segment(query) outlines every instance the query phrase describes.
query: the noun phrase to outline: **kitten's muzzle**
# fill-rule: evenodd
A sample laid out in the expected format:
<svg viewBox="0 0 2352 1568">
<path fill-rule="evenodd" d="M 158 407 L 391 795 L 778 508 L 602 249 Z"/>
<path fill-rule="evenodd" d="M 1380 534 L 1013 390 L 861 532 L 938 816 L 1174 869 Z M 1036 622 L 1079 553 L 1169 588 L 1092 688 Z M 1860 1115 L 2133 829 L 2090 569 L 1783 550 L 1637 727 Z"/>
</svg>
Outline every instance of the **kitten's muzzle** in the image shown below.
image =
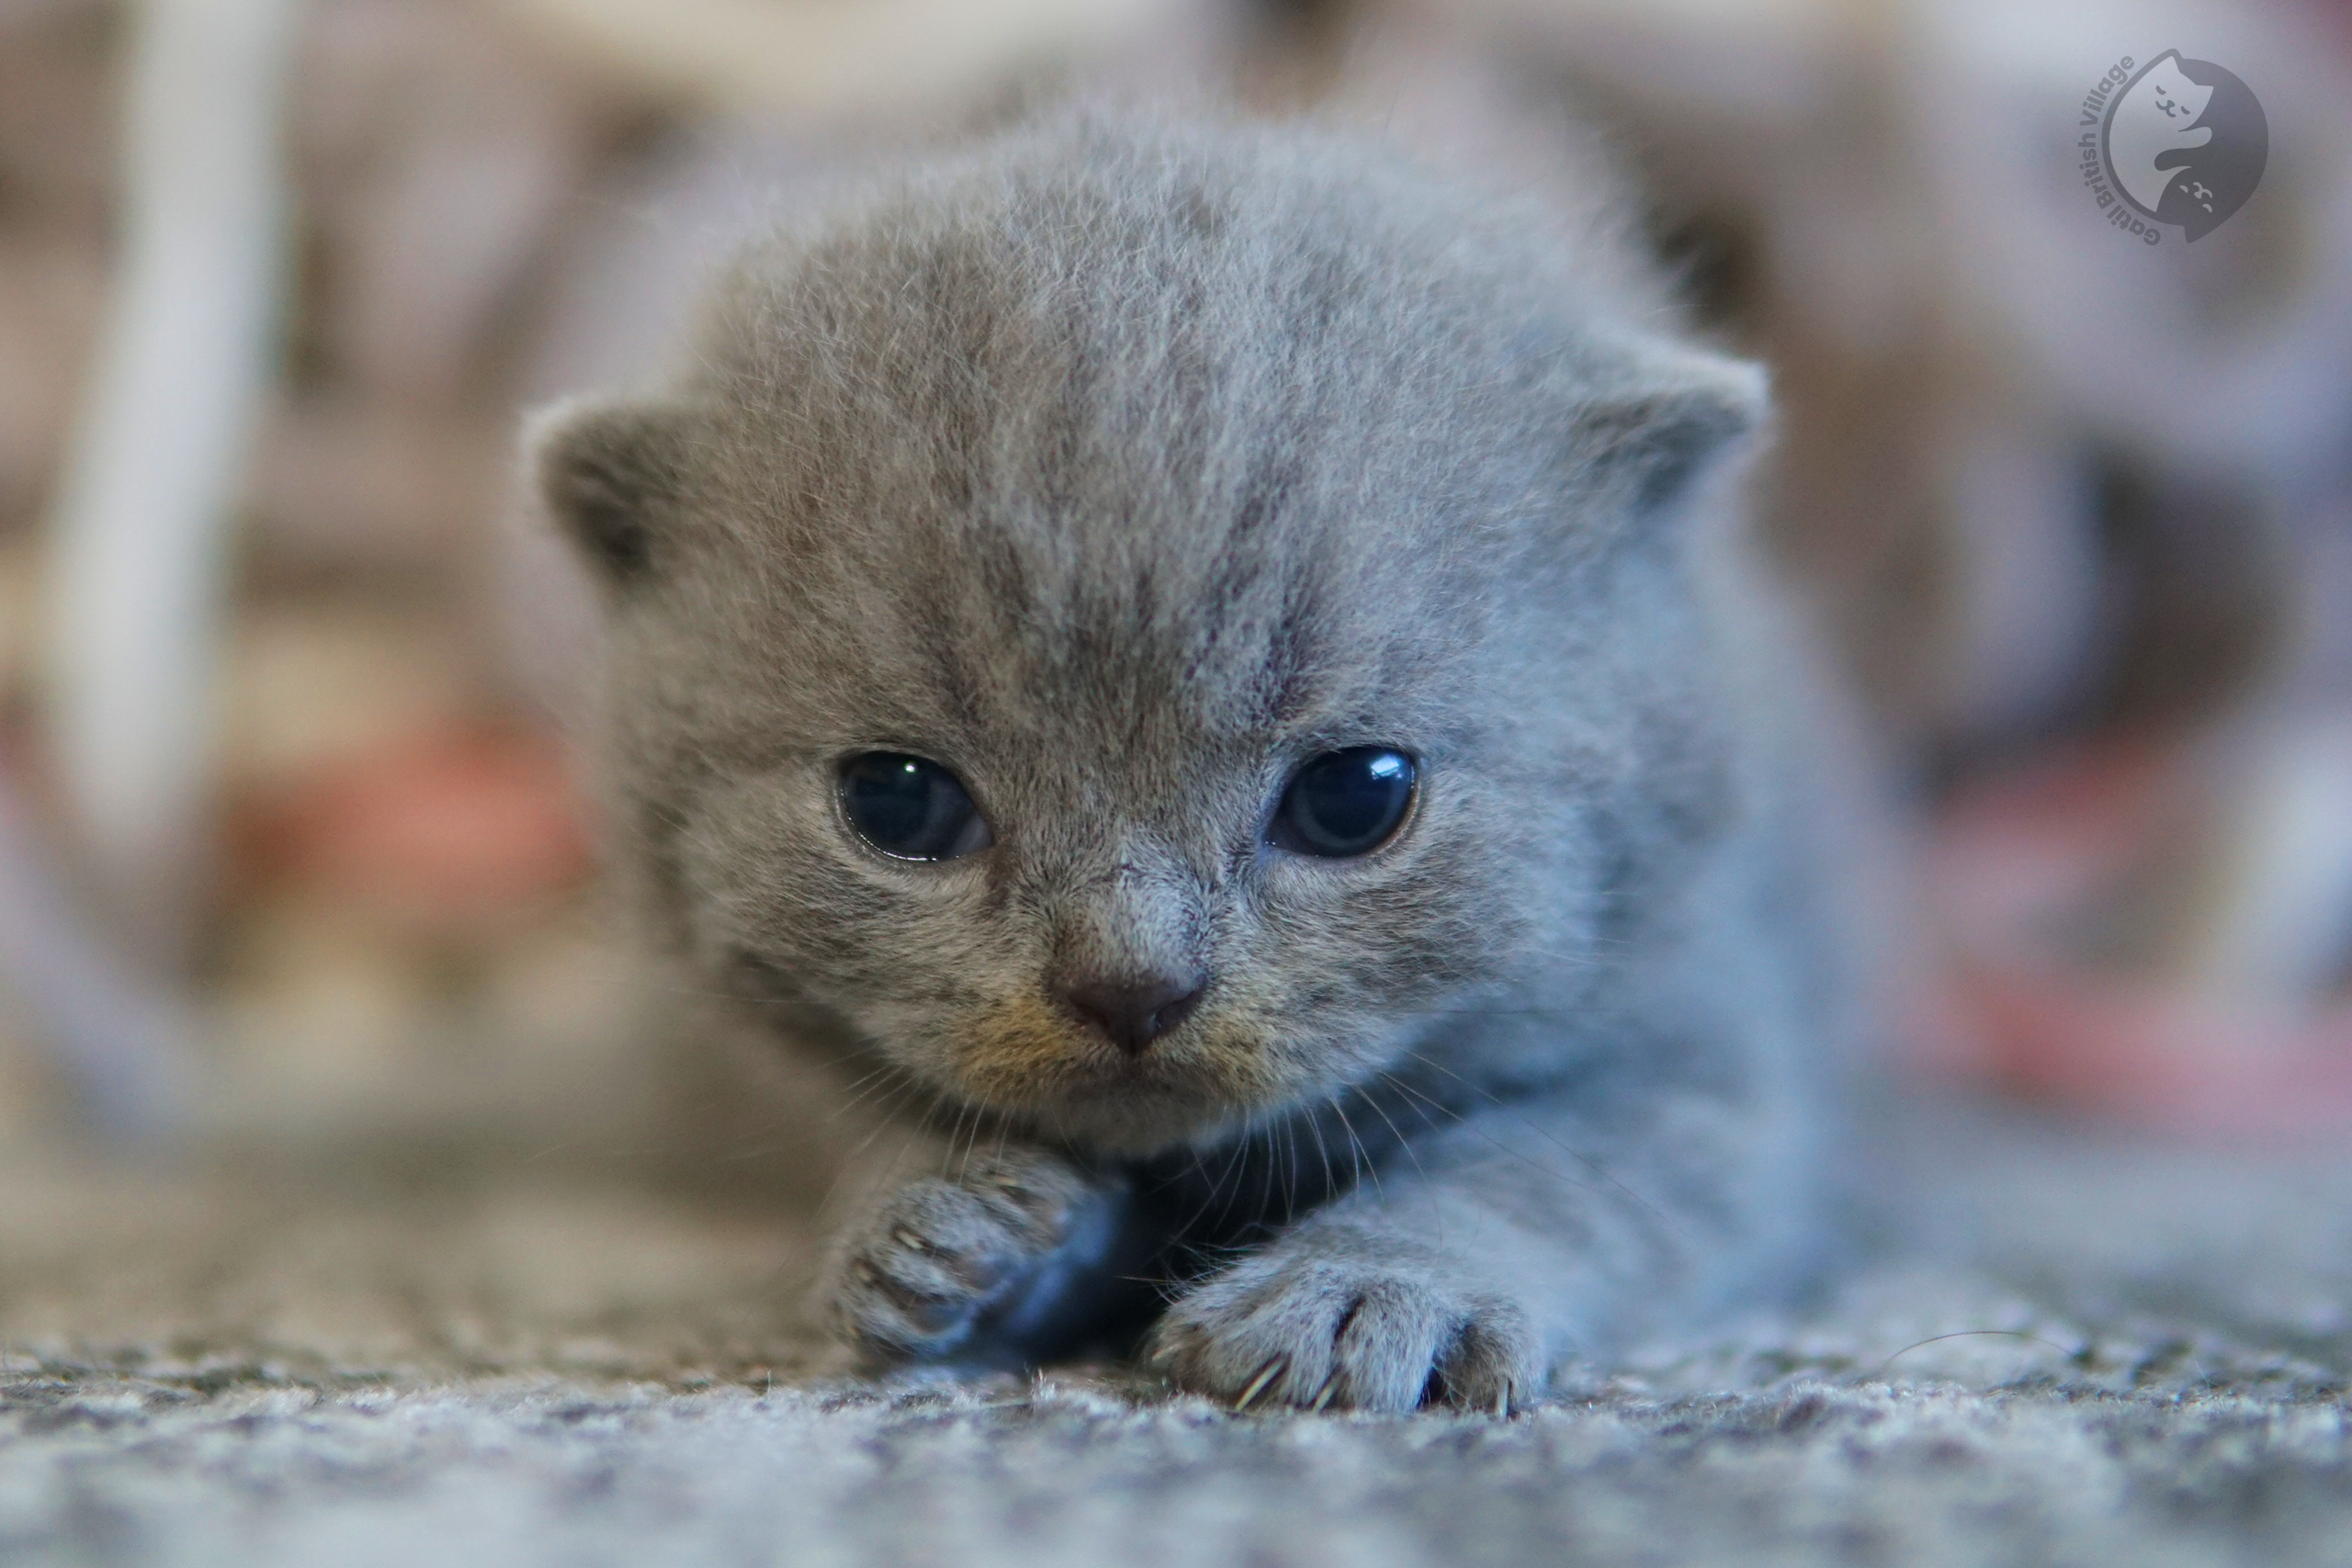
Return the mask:
<svg viewBox="0 0 2352 1568">
<path fill-rule="evenodd" d="M 1159 975 L 1149 976 L 1089 980 L 1061 987 L 1060 999 L 1075 1014 L 1128 1056 L 1141 1056 L 1157 1038 L 1177 1027 L 1194 1011 L 1205 990 L 1205 976 Z"/>
</svg>

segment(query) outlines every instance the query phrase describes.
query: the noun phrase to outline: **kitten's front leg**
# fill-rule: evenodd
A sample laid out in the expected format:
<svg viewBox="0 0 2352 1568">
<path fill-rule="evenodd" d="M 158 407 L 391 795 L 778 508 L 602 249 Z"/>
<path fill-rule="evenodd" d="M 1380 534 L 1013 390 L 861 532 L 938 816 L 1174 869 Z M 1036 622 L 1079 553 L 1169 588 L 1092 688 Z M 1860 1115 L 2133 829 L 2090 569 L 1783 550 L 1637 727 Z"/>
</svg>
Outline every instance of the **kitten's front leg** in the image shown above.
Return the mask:
<svg viewBox="0 0 2352 1568">
<path fill-rule="evenodd" d="M 953 1358 L 1020 1365 L 1084 1329 L 1090 1295 L 1118 1253 L 1128 1193 L 1121 1178 L 1084 1169 L 1050 1150 L 1017 1146 L 971 1159 L 952 1177 L 921 1179 L 899 1187 L 837 1233 L 818 1290 L 817 1307 L 834 1333 L 873 1364 Z"/>
<path fill-rule="evenodd" d="M 1427 1404 L 1503 1414 L 1544 1387 L 1547 1359 L 1535 1322 L 1515 1292 L 1482 1283 L 1449 1249 L 1378 1224 L 1309 1222 L 1200 1285 L 1170 1308 L 1155 1332 L 1152 1357 L 1178 1383 L 1248 1408 L 1259 1403 L 1404 1412 Z"/>
<path fill-rule="evenodd" d="M 1643 1327 L 1682 1319 L 1788 1267 L 1811 1213 L 1795 1166 L 1804 1149 L 1798 1119 L 1691 1098 L 1654 1111 L 1611 1134 L 1557 1106 L 1500 1105 L 1464 1118 L 1383 1165 L 1378 1183 L 1359 1187 L 1198 1284 L 1170 1306 L 1154 1332 L 1150 1356 L 1178 1384 L 1247 1406 L 1262 1404 L 1405 1412 L 1427 1404 L 1500 1413 L 1543 1391 L 1555 1359 L 1605 1347 Z"/>
</svg>

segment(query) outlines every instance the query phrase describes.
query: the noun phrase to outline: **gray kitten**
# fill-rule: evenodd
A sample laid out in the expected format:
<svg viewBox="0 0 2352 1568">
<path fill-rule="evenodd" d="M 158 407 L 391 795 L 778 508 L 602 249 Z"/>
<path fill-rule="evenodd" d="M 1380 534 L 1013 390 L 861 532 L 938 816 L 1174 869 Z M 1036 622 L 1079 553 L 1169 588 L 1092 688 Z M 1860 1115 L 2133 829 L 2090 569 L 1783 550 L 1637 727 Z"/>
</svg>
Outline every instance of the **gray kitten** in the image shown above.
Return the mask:
<svg viewBox="0 0 2352 1568">
<path fill-rule="evenodd" d="M 1797 773 L 1807 679 L 1785 655 L 1744 559 L 1726 479 L 1767 408 L 1762 374 L 1689 344 L 1617 244 L 1457 190 L 1381 152 L 1317 131 L 1076 116 L 1024 130 L 903 182 L 826 229 L 754 245 L 720 288 L 687 372 L 647 400 L 559 410 L 539 434 L 539 482 L 605 588 L 614 800 L 653 935 L 779 1040 L 876 1075 L 950 1139 L 939 1171 L 891 1190 L 840 1232 L 820 1298 L 832 1325 L 872 1359 L 1028 1360 L 1135 1337 L 1178 1383 L 1244 1404 L 1503 1409 L 1543 1388 L 1555 1364 L 1785 1278 L 1815 1234 L 1819 1077 L 1851 991 Z"/>
</svg>

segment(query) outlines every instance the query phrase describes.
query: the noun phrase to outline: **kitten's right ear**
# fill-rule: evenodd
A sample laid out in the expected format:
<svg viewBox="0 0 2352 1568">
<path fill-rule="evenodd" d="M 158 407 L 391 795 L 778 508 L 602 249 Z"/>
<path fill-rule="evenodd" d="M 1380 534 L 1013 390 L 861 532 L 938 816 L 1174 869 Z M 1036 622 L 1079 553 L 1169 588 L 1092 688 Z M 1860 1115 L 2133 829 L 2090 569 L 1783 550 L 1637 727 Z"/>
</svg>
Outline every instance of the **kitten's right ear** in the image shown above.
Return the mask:
<svg viewBox="0 0 2352 1568">
<path fill-rule="evenodd" d="M 539 493 L 552 518 L 605 581 L 623 588 L 641 581 L 658 569 L 663 539 L 683 503 L 688 436 L 684 411 L 661 404 L 587 404 L 570 402 L 545 411 L 531 420 L 526 435 Z"/>
<path fill-rule="evenodd" d="M 1657 355 L 1646 384 L 1630 395 L 1601 400 L 1581 410 L 1576 423 L 1578 451 L 1587 466 L 1587 482 L 1604 494 L 1611 494 L 1636 519 L 1673 511 L 1717 468 L 1748 447 L 1770 413 L 1767 380 L 1760 367 L 1710 355 L 1684 352 L 1670 357 Z"/>
</svg>

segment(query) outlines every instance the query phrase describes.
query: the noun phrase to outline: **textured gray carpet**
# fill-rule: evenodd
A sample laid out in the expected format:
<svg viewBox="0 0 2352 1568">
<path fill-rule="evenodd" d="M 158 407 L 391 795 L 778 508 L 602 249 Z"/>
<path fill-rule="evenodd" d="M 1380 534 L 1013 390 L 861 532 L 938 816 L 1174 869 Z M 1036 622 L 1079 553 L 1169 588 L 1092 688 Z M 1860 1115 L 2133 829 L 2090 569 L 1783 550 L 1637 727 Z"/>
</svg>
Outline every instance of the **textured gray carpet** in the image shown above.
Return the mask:
<svg viewBox="0 0 2352 1568">
<path fill-rule="evenodd" d="M 1234 1416 L 1112 1371 L 877 1389 L 832 1376 L 780 1298 L 807 1238 L 774 1216 L 521 1167 L 402 1194 L 294 1178 L 164 1179 L 21 1156 L 0 1171 L 0 1563 L 1208 1563 L 2352 1562 L 2352 1450 L 2344 1413 L 2352 1348 L 2352 1155 L 2193 1152 L 1946 1115 L 1895 1129 L 1904 1167 L 1881 1183 L 1884 1254 L 1824 1303 L 1659 1348 L 1513 1420 Z"/>
</svg>

